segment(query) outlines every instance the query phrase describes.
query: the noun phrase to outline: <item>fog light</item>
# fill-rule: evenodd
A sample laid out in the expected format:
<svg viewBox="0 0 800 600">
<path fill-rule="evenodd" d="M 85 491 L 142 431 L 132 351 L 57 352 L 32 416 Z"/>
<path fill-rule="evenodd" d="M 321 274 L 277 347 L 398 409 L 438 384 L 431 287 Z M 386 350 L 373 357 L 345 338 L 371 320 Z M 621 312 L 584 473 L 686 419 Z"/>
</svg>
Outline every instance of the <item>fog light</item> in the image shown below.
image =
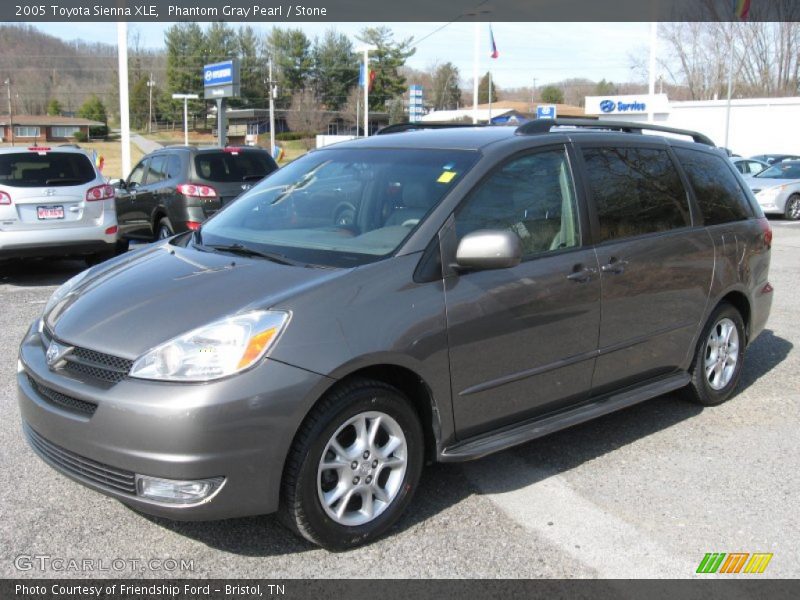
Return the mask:
<svg viewBox="0 0 800 600">
<path fill-rule="evenodd" d="M 225 478 L 221 477 L 199 480 L 172 480 L 140 475 L 136 474 L 136 481 L 137 494 L 142 497 L 157 501 L 175 504 L 191 504 L 200 502 L 212 496 L 223 484 Z"/>
</svg>

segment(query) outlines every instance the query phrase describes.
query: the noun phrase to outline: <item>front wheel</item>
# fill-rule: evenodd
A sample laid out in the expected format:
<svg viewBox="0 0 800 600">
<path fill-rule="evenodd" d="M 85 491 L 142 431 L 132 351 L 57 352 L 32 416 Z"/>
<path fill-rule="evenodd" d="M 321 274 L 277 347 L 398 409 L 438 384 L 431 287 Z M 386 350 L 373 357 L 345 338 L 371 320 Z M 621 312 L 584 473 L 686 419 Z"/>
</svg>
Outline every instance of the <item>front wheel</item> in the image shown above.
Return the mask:
<svg viewBox="0 0 800 600">
<path fill-rule="evenodd" d="M 359 380 L 347 384 L 325 397 L 310 413 L 297 435 L 288 457 L 283 479 L 281 517 L 289 527 L 310 541 L 331 550 L 349 549 L 372 541 L 394 524 L 410 501 L 418 483 L 424 458 L 424 437 L 416 412 L 407 399 L 399 390 L 377 381 Z"/>
<path fill-rule="evenodd" d="M 800 194 L 792 194 L 787 200 L 785 208 L 785 218 L 789 220 L 800 220 Z"/>
<path fill-rule="evenodd" d="M 737 385 L 741 376 L 745 350 L 745 328 L 741 315 L 737 309 L 728 303 L 722 303 L 715 310 L 710 317 L 700 340 L 693 365 L 690 371 L 691 381 L 686 391 L 689 399 L 704 406 L 713 406 L 721 404 L 731 396 Z"/>
<path fill-rule="evenodd" d="M 162 217 L 159 221 L 157 225 L 156 234 L 156 241 L 166 239 L 172 237 L 174 234 L 174 229 L 170 221 L 167 217 Z"/>
</svg>

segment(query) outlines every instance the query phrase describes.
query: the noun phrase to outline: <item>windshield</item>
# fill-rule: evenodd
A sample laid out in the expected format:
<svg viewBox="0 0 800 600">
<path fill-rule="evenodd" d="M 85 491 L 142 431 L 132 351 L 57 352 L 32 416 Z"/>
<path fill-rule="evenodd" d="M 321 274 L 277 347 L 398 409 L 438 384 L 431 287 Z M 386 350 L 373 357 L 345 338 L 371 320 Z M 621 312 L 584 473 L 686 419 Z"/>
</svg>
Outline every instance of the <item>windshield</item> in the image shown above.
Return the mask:
<svg viewBox="0 0 800 600">
<path fill-rule="evenodd" d="M 793 162 L 789 163 L 785 162 L 776 164 L 755 175 L 756 178 L 775 179 L 800 179 L 800 162 Z"/>
<path fill-rule="evenodd" d="M 86 155 L 78 153 L 54 152 L 22 152 L 14 153 L 0 154 L 0 184 L 9 186 L 22 187 L 66 186 L 85 184 L 94 180 L 96 176 L 92 163 Z"/>
<path fill-rule="evenodd" d="M 472 151 L 400 149 L 332 149 L 310 153 L 277 171 L 227 207 L 202 227 L 197 241 L 206 246 L 241 244 L 258 251 L 279 255 L 294 261 L 336 267 L 356 266 L 377 260 L 394 252 L 416 226 L 477 161 L 479 153 Z"/>
<path fill-rule="evenodd" d="M 238 152 L 227 150 L 223 151 L 198 153 L 195 158 L 195 166 L 198 177 L 205 180 L 216 182 L 239 182 L 260 179 L 277 169 L 277 165 L 266 152 L 247 150 Z"/>
</svg>

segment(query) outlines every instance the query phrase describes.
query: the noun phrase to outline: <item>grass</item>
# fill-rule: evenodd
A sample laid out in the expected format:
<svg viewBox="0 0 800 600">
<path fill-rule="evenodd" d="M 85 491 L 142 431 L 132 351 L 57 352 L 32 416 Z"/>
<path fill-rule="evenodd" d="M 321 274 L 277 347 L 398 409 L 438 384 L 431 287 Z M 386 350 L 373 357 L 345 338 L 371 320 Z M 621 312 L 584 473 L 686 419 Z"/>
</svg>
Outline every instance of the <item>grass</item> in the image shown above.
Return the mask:
<svg viewBox="0 0 800 600">
<path fill-rule="evenodd" d="M 83 149 L 90 152 L 94 150 L 105 159 L 102 174 L 110 179 L 122 178 L 121 151 L 121 145 L 119 141 L 97 141 L 78 144 Z M 131 161 L 133 166 L 142 158 L 143 154 L 135 144 L 131 144 Z M 56 147 L 63 142 L 47 142 L 48 147 Z M 23 144 L 17 143 L 16 146 L 24 148 L 28 145 Z M 11 146 L 9 143 L 2 143 L 0 146 L 5 147 Z"/>
</svg>

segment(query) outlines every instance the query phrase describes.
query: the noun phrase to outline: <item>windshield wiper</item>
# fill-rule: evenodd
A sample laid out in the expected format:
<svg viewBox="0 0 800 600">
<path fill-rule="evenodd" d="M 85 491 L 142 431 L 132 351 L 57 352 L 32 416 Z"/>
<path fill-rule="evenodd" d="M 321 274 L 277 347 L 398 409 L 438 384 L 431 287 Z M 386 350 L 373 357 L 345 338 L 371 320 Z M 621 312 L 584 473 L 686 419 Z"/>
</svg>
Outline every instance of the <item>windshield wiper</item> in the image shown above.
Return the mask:
<svg viewBox="0 0 800 600">
<path fill-rule="evenodd" d="M 203 245 L 203 247 L 213 249 L 211 250 L 222 252 L 229 252 L 237 255 L 263 258 L 280 264 L 295 266 L 300 263 L 291 260 L 280 254 L 260 251 L 240 244 L 236 243 L 227 245 Z"/>
</svg>

